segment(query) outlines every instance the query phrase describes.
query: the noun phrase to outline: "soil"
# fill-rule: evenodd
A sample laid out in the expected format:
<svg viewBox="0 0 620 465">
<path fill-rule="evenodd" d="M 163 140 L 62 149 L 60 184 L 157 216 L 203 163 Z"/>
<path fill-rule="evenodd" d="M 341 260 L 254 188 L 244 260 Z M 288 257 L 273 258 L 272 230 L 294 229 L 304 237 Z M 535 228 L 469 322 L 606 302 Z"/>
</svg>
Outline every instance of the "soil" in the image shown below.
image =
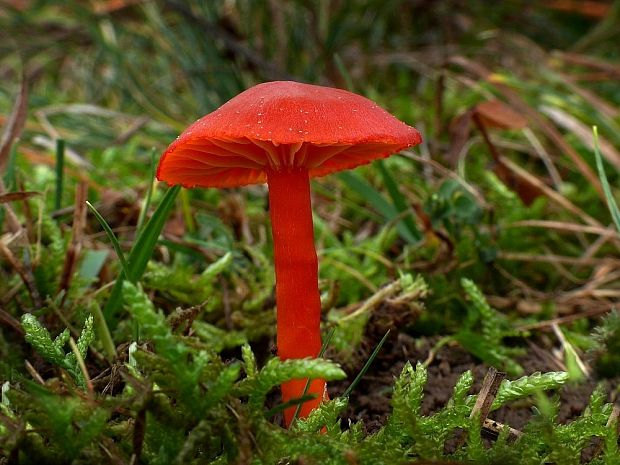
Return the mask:
<svg viewBox="0 0 620 465">
<path fill-rule="evenodd" d="M 394 380 L 400 373 L 406 361 L 410 361 L 414 365 L 419 361 L 425 361 L 439 338 L 414 338 L 403 332 L 397 333 L 393 331 L 392 337 L 388 339 L 371 367 L 351 395 L 349 407 L 343 418 L 363 422 L 368 433 L 372 433 L 384 424 L 391 410 L 390 404 L 391 390 Z M 455 344 L 443 346 L 435 355 L 428 367 L 428 379 L 424 392 L 422 407 L 422 415 L 428 415 L 443 408 L 452 395 L 454 386 L 461 374 L 467 370 L 472 370 L 475 381 L 470 393 L 475 394 L 480 390 L 483 379 L 489 367 Z M 592 392 L 599 383 L 603 382 L 609 392 L 611 386 L 617 386 L 620 379 L 608 380 L 601 380 L 593 378 L 576 385 L 563 387 L 559 392 L 561 403 L 558 421 L 563 424 L 581 415 L 588 404 Z M 543 335 L 538 343 L 531 343 L 527 354 L 517 359 L 525 371 L 524 375 L 540 372 L 559 371 L 563 368 L 548 348 L 542 349 L 551 341 Z M 490 413 L 489 418 L 517 429 L 522 429 L 532 415 L 532 404 L 528 402 L 516 402 Z M 356 357 L 357 362 L 353 364 L 340 360 L 352 376 L 361 369 L 368 355 L 380 340 L 380 336 L 375 335 L 377 340 L 367 340 L 368 350 Z M 349 381 L 329 384 L 330 396 L 335 397 L 346 389 Z M 336 354 L 331 354 L 334 360 L 339 361 Z"/>
</svg>

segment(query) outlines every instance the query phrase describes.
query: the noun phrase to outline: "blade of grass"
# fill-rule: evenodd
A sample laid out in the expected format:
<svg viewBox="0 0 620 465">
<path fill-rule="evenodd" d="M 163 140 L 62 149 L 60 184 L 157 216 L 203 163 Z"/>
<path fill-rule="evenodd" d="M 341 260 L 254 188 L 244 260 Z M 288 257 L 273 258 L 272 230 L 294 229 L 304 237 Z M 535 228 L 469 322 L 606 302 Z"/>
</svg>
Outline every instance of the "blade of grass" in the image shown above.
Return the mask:
<svg viewBox="0 0 620 465">
<path fill-rule="evenodd" d="M 321 358 L 324 354 L 332 339 L 335 333 L 335 327 L 333 327 L 328 334 L 325 339 L 323 343 L 320 351 L 317 358 Z M 301 409 L 303 402 L 298 403 L 290 424 L 293 425 L 297 419 Z M 306 382 L 301 398 L 306 397 L 307 392 L 310 386 L 310 378 Z M 292 400 L 296 401 L 299 399 L 294 399 Z"/>
<path fill-rule="evenodd" d="M 64 169 L 65 147 L 65 141 L 62 139 L 57 139 L 56 144 L 56 162 L 55 166 L 56 172 L 56 180 L 55 201 L 54 205 L 56 210 L 61 209 L 62 205 L 62 196 L 64 180 Z"/>
<path fill-rule="evenodd" d="M 109 326 L 114 330 L 116 314 L 122 303 L 122 289 L 124 280 L 128 279 L 133 283 L 137 282 L 141 277 L 145 270 L 147 264 L 151 257 L 159 236 L 165 224 L 167 218 L 174 205 L 175 200 L 181 188 L 180 186 L 172 186 L 166 193 L 164 197 L 152 216 L 145 225 L 132 248 L 127 261 L 128 272 L 123 271 L 118 277 L 103 311 Z"/>
<path fill-rule="evenodd" d="M 181 186 L 172 186 L 166 193 L 160 204 L 139 235 L 132 249 L 128 258 L 129 272 L 127 276 L 130 281 L 134 283 L 140 279 L 152 254 L 160 234 L 164 226 L 170 212 L 174 206 L 175 200 L 181 189 Z"/>
<path fill-rule="evenodd" d="M 122 250 L 119 242 L 111 228 L 103 217 L 89 201 L 85 201 L 88 207 L 99 222 L 104 230 L 114 249 L 121 263 L 121 266 L 126 275 L 129 271 L 128 264 Z"/>
<path fill-rule="evenodd" d="M 382 176 L 385 184 L 394 206 L 399 213 L 400 213 L 410 210 L 407 205 L 407 201 L 398 188 L 398 186 L 394 178 L 388 169 L 387 169 L 383 160 L 378 160 L 377 165 Z M 402 222 L 417 242 L 422 239 L 422 235 L 418 229 L 410 213 L 408 214 L 402 218 Z"/>
<path fill-rule="evenodd" d="M 89 306 L 90 313 L 93 317 L 95 331 L 102 345 L 108 361 L 112 362 L 116 356 L 116 348 L 110 332 L 100 307 L 96 300 L 92 300 Z"/>
<path fill-rule="evenodd" d="M 333 56 L 333 60 L 336 67 L 338 71 L 344 80 L 345 81 L 346 89 L 351 92 L 355 92 L 355 87 L 352 78 L 339 54 L 335 53 Z"/>
<path fill-rule="evenodd" d="M 351 393 L 357 385 L 368 370 L 384 344 L 391 330 L 388 330 L 383 337 L 371 354 L 370 356 L 356 377 L 343 394 L 342 397 L 349 397 Z"/>
<path fill-rule="evenodd" d="M 383 197 L 380 193 L 358 174 L 350 171 L 336 174 L 345 184 L 348 187 L 359 195 L 384 217 L 388 222 L 399 215 L 398 210 Z M 397 230 L 402 238 L 409 243 L 414 244 L 419 241 L 400 220 L 396 225 Z"/>
<path fill-rule="evenodd" d="M 5 173 L 4 176 L 5 187 L 8 192 L 15 190 L 17 184 L 15 175 L 16 171 L 16 166 L 17 150 L 18 140 L 16 140 L 12 146 L 10 151 Z"/>
<path fill-rule="evenodd" d="M 184 219 L 187 230 L 190 234 L 195 231 L 195 227 L 193 219 L 191 214 L 191 210 L 188 192 L 187 190 L 183 190 L 180 194 L 181 206 Z"/>
<path fill-rule="evenodd" d="M 150 183 L 144 199 L 142 205 L 139 215 L 136 229 L 138 233 L 142 231 L 146 217 L 148 211 L 151 203 L 153 190 L 155 183 L 156 159 L 156 150 L 154 147 L 151 152 L 151 166 L 150 164 L 151 172 Z"/>
<path fill-rule="evenodd" d="M 272 417 L 278 413 L 282 412 L 288 408 L 297 405 L 296 413 L 300 409 L 302 404 L 308 401 L 312 400 L 316 398 L 316 394 L 305 394 L 300 397 L 292 399 L 284 403 L 279 404 L 267 411 L 264 416 L 268 419 Z M 295 421 L 296 417 L 292 420 Z"/>
<path fill-rule="evenodd" d="M 596 126 L 593 126 L 594 147 L 594 151 L 598 173 L 612 218 L 617 229 L 620 233 L 620 210 L 614 197 L 613 196 L 609 183 L 604 167 L 599 145 L 598 130 Z"/>
</svg>

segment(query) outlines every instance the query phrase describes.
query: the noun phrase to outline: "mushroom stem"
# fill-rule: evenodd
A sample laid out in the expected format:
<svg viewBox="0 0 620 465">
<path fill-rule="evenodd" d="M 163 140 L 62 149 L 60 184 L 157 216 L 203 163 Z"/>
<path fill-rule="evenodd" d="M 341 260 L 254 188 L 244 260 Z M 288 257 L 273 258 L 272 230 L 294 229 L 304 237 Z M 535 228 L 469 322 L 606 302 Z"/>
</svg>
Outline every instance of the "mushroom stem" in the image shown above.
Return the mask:
<svg viewBox="0 0 620 465">
<path fill-rule="evenodd" d="M 267 174 L 269 191 L 270 212 L 272 227 L 276 281 L 277 327 L 277 344 L 279 357 L 283 360 L 317 357 L 321 349 L 320 318 L 321 307 L 318 286 L 318 261 L 315 249 L 310 193 L 309 173 L 306 169 L 284 168 L 280 170 L 269 170 Z M 316 379 L 311 382 L 307 394 L 316 394 L 316 398 L 303 404 L 299 413 L 300 418 L 307 416 L 323 400 L 325 389 L 325 381 Z M 307 379 L 289 381 L 281 386 L 283 403 L 302 396 Z M 287 427 L 291 423 L 296 407 L 285 409 L 284 416 Z"/>
</svg>

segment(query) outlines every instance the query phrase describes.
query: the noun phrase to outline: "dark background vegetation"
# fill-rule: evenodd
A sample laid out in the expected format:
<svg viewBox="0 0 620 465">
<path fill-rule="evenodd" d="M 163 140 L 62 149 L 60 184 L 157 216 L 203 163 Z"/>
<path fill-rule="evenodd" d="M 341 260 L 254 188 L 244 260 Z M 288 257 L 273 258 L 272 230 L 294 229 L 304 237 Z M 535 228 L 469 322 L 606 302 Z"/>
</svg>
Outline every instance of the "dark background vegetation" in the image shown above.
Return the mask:
<svg viewBox="0 0 620 465">
<path fill-rule="evenodd" d="M 618 463 L 616 395 L 620 370 L 620 319 L 613 309 L 620 296 L 620 237 L 612 220 L 620 160 L 620 1 L 550 0 L 546 1 L 304 0 L 98 0 L 82 1 L 0 0 L 0 207 L 0 439 L 0 463 L 413 463 L 418 460 L 459 460 L 477 463 Z M 187 125 L 250 86 L 268 80 L 292 80 L 343 88 L 367 96 L 424 134 L 421 146 L 355 171 L 313 181 L 313 202 L 326 335 L 333 334 L 324 361 L 284 365 L 272 358 L 275 318 L 271 240 L 265 187 L 176 191 L 153 182 L 153 168 L 161 152 Z M 328 377 L 333 402 L 291 431 L 281 429 L 276 385 L 293 375 Z M 498 393 L 492 413 L 476 411 L 475 396 L 490 365 L 508 374 Z M 597 126 L 604 177 L 597 167 L 592 126 Z M 84 201 L 89 200 L 114 232 L 111 239 Z M 367 361 L 373 362 L 351 393 L 340 398 Z M 122 286 L 120 253 L 129 258 Z M 371 353 L 390 329 L 377 355 Z"/>
</svg>

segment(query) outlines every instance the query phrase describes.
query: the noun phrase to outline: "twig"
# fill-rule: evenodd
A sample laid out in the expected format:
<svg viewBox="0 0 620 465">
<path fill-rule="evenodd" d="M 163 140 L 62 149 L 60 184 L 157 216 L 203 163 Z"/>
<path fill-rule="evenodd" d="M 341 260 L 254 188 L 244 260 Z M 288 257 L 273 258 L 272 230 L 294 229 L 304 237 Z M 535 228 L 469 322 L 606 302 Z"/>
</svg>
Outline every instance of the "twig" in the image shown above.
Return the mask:
<svg viewBox="0 0 620 465">
<path fill-rule="evenodd" d="M 483 432 L 490 434 L 493 438 L 497 438 L 497 437 L 504 429 L 508 429 L 509 438 L 514 440 L 522 436 L 523 433 L 521 431 L 491 419 L 486 418 L 483 423 L 482 428 Z"/>
<path fill-rule="evenodd" d="M 482 387 L 479 392 L 474 406 L 470 415 L 470 418 L 474 418 L 479 415 L 481 424 L 483 424 L 489 413 L 494 400 L 502 381 L 506 377 L 506 373 L 497 371 L 494 367 L 490 367 L 485 376 Z"/>
<path fill-rule="evenodd" d="M 494 367 L 490 367 L 485 376 L 474 406 L 470 414 L 470 419 L 478 418 L 481 425 L 484 425 L 502 381 L 505 377 L 506 373 L 497 371 Z M 463 434 L 457 441 L 457 447 L 459 447 L 465 442 L 465 437 Z"/>
</svg>

